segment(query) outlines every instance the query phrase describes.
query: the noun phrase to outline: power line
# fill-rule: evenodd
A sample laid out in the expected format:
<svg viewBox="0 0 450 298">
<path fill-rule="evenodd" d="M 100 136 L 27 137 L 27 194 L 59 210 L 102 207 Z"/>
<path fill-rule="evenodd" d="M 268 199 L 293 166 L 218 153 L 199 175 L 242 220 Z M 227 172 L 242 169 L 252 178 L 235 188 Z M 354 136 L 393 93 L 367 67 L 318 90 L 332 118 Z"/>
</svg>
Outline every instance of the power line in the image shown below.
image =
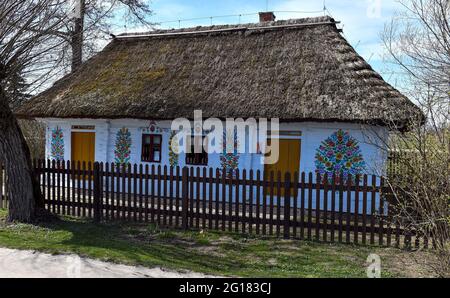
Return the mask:
<svg viewBox="0 0 450 298">
<path fill-rule="evenodd" d="M 223 15 L 204 17 L 189 18 L 185 19 L 181 19 L 166 21 L 157 22 L 157 25 L 174 23 L 178 23 L 178 25 L 181 29 L 181 23 L 183 22 L 187 22 L 205 20 L 210 20 L 210 24 L 213 25 L 213 21 L 214 19 L 235 17 L 239 19 L 239 23 L 241 23 L 241 19 L 242 17 L 251 16 L 256 16 L 260 14 L 256 12 L 254 13 L 247 13 L 237 14 Z M 324 10 L 308 11 L 272 11 L 275 13 L 289 13 L 308 14 L 312 14 L 325 13 L 326 9 L 324 6 Z"/>
</svg>

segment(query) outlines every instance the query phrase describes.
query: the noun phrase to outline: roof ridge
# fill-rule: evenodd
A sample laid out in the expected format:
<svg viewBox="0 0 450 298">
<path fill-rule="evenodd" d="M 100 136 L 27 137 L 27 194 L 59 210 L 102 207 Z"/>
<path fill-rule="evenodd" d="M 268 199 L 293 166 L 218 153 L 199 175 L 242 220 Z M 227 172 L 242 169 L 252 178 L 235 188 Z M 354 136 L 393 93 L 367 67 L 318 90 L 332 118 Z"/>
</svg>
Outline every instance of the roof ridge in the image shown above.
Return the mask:
<svg viewBox="0 0 450 298">
<path fill-rule="evenodd" d="M 292 27 L 314 26 L 339 23 L 339 21 L 335 21 L 331 16 L 322 16 L 318 17 L 313 17 L 293 19 L 254 23 L 221 25 L 203 26 L 190 27 L 177 29 L 160 29 L 146 32 L 126 33 L 115 35 L 114 38 L 119 39 L 137 38 L 152 37 L 168 35 L 185 35 L 218 32 L 225 32 L 247 30 L 271 30 Z"/>
</svg>

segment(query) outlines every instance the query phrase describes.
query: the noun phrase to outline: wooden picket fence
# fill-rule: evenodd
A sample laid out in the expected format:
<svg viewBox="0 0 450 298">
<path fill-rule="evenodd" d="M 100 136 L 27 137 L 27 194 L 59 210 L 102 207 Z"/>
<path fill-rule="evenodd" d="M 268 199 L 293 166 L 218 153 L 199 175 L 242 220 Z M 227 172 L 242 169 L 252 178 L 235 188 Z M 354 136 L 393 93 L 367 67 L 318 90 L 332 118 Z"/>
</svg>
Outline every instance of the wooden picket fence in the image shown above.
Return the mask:
<svg viewBox="0 0 450 298">
<path fill-rule="evenodd" d="M 92 163 L 41 161 L 34 161 L 47 209 L 57 214 L 91 218 L 98 221 L 120 220 L 155 223 L 163 227 L 217 230 L 257 235 L 331 242 L 379 245 L 383 246 L 428 247 L 428 238 L 403 227 L 408 223 L 394 215 L 389 192 L 382 177 L 364 175 L 345 179 L 336 176 L 324 177 L 310 173 L 286 173 L 285 178 L 278 173 L 262 173 L 258 171 L 237 171 L 234 176 L 222 175 L 223 169 L 132 165 L 119 165 L 112 163 Z"/>
</svg>

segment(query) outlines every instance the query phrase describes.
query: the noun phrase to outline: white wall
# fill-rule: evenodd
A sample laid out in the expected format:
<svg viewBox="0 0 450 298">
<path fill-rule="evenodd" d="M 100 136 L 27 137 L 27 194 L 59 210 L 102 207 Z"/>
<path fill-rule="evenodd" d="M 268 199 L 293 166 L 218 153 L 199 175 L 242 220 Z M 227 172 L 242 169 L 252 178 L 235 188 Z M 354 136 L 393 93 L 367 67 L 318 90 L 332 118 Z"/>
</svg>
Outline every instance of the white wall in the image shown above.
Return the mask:
<svg viewBox="0 0 450 298">
<path fill-rule="evenodd" d="M 384 175 L 384 163 L 386 159 L 382 144 L 387 137 L 387 130 L 383 128 L 346 123 L 324 123 L 305 122 L 301 123 L 280 123 L 280 131 L 301 131 L 301 136 L 282 137 L 286 138 L 301 139 L 301 155 L 299 168 L 300 172 L 315 172 L 315 152 L 322 142 L 339 129 L 344 130 L 357 140 L 366 164 L 366 174 Z M 63 130 L 64 138 L 65 152 L 64 156 L 66 160 L 71 160 L 71 134 L 73 125 L 81 125 L 94 126 L 95 137 L 95 160 L 103 162 L 114 162 L 114 155 L 116 135 L 119 130 L 124 127 L 128 128 L 131 134 L 132 143 L 131 150 L 131 163 L 141 163 L 141 157 L 142 135 L 149 126 L 151 121 L 129 119 L 113 120 L 79 119 L 39 119 L 47 124 L 46 156 L 50 159 L 51 133 L 58 126 Z M 170 121 L 160 121 L 155 124 L 161 131 L 155 133 L 162 134 L 162 162 L 153 165 L 169 165 L 169 155 Z M 264 168 L 260 161 L 262 155 L 254 154 L 241 154 L 239 160 L 239 169 L 254 170 L 259 170 L 263 172 Z M 208 166 L 214 168 L 220 168 L 220 154 L 213 154 L 208 157 Z M 183 152 L 179 157 L 179 166 L 185 166 L 185 156 Z M 359 209 L 360 213 L 362 209 L 362 199 L 360 195 Z M 375 198 L 377 207 L 379 198 L 378 193 Z M 330 193 L 328 205 L 331 206 L 331 195 Z M 315 208 L 315 199 L 313 199 L 312 208 Z M 346 200 L 344 200 L 344 211 L 346 207 Z M 356 198 L 352 195 L 352 203 Z M 312 197 L 315 198 L 315 190 Z M 151 165 L 153 163 L 142 163 Z"/>
<path fill-rule="evenodd" d="M 343 123 L 332 123 L 299 122 L 295 123 L 280 123 L 280 130 L 301 131 L 301 137 L 293 136 L 281 138 L 293 138 L 301 140 L 301 156 L 299 168 L 301 172 L 315 172 L 315 154 L 322 141 L 339 129 L 349 132 L 358 142 L 365 161 L 367 174 L 383 174 L 385 154 L 381 149 L 383 142 L 380 137 L 387 139 L 387 130 L 381 127 L 365 126 L 359 124 Z M 96 161 L 109 162 L 114 162 L 114 152 L 117 131 L 124 127 L 128 128 L 131 134 L 132 141 L 131 152 L 131 163 L 141 163 L 141 147 L 143 130 L 149 127 L 150 121 L 129 119 L 111 120 L 81 119 L 40 119 L 47 124 L 46 157 L 51 158 L 50 154 L 51 132 L 57 125 L 63 130 L 65 143 L 65 160 L 71 160 L 71 134 L 73 125 L 86 125 L 95 126 L 96 141 L 95 156 Z M 170 121 L 160 121 L 155 123 L 163 131 L 158 133 L 163 135 L 162 152 L 162 162 L 154 165 L 169 165 L 169 155 Z M 239 169 L 246 169 L 263 170 L 264 166 L 260 163 L 261 155 L 255 154 L 241 154 L 239 158 Z M 220 154 L 211 154 L 208 159 L 208 166 L 215 168 L 220 167 Z M 179 157 L 179 166 L 185 166 L 185 156 L 183 152 Z"/>
</svg>

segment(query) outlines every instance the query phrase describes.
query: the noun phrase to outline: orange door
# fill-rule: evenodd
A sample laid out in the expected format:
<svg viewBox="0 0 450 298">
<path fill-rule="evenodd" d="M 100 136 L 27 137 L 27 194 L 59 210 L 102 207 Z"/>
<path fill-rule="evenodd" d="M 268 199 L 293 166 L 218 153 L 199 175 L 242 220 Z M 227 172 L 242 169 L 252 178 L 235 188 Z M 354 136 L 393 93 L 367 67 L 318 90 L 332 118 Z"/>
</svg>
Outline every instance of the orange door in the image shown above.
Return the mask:
<svg viewBox="0 0 450 298">
<path fill-rule="evenodd" d="M 91 132 L 72 132 L 71 143 L 71 157 L 72 161 L 79 162 L 77 161 L 84 162 L 88 163 L 89 162 L 94 163 L 95 159 L 95 133 Z"/>
<path fill-rule="evenodd" d="M 285 173 L 289 172 L 293 178 L 295 172 L 299 173 L 300 164 L 301 140 L 295 139 L 279 139 L 279 158 L 277 163 L 273 164 L 269 164 L 265 165 L 265 175 L 266 179 L 270 179 L 270 172 L 273 171 L 274 173 L 274 181 L 278 182 L 277 176 L 278 170 L 281 174 L 281 181 L 284 181 Z M 274 186 L 274 195 L 277 195 L 277 190 Z M 285 193 L 281 188 L 281 196 Z M 270 194 L 270 189 L 267 189 L 267 194 Z"/>
</svg>

